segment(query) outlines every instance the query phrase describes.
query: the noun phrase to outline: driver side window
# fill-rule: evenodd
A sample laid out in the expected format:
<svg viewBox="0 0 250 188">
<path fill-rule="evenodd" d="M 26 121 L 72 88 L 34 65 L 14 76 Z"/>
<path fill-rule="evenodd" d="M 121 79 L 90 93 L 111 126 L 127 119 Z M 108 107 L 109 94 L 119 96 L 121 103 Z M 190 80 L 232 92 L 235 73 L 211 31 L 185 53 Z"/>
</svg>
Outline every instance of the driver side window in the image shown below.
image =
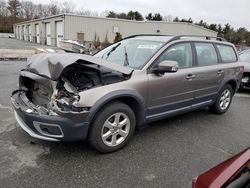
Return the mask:
<svg viewBox="0 0 250 188">
<path fill-rule="evenodd" d="M 159 63 L 165 60 L 170 60 L 178 62 L 179 66 L 179 68 L 185 68 L 192 67 L 192 51 L 191 44 L 189 43 L 180 43 L 182 44 L 177 44 L 170 47 L 163 53 L 157 61 L 157 63 Z"/>
</svg>

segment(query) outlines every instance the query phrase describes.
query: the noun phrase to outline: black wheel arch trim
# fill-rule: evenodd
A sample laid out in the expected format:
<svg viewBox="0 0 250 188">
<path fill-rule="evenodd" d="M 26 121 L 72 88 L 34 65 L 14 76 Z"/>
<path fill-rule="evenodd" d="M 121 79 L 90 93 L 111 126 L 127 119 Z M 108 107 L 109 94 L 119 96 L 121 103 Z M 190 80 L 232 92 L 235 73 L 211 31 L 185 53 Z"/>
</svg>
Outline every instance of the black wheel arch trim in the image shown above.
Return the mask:
<svg viewBox="0 0 250 188">
<path fill-rule="evenodd" d="M 227 84 L 231 85 L 234 93 L 233 93 L 234 95 L 237 91 L 239 87 L 240 83 L 241 82 L 239 82 L 235 79 L 228 79 L 224 81 L 223 84 L 222 83 L 219 89 L 219 91 Z M 229 84 L 233 82 L 235 85 L 235 89 L 231 84 Z"/>
<path fill-rule="evenodd" d="M 139 105 L 140 112 L 138 112 L 139 117 L 136 117 L 137 120 L 137 124 L 140 125 L 144 123 L 145 122 L 146 106 L 143 97 L 137 92 L 130 90 L 117 90 L 119 91 L 114 91 L 105 95 L 98 100 L 90 109 L 90 113 L 88 121 L 91 123 L 93 119 L 97 112 L 107 104 L 113 101 L 114 101 L 118 100 L 124 97 L 128 97 L 133 99 L 136 100 Z M 133 108 L 132 110 L 134 110 Z"/>
</svg>

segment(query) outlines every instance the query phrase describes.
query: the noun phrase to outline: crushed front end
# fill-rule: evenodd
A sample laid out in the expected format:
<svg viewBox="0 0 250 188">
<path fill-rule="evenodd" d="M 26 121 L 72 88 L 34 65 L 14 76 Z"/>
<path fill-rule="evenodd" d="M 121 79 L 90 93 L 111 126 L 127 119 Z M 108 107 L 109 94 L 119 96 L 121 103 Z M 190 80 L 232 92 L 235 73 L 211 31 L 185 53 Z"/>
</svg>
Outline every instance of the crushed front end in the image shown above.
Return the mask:
<svg viewBox="0 0 250 188">
<path fill-rule="evenodd" d="M 89 56 L 82 56 L 71 54 L 41 54 L 31 58 L 27 67 L 20 72 L 19 81 L 19 89 L 13 92 L 11 98 L 15 115 L 17 121 L 24 130 L 33 137 L 46 140 L 55 141 L 65 141 L 82 140 L 86 138 L 87 136 L 90 123 L 89 120 L 91 115 L 89 106 L 84 106 L 83 101 L 89 99 L 81 99 L 80 94 L 85 91 L 91 89 L 114 83 L 124 81 L 130 77 L 122 70 L 124 73 L 102 66 L 108 64 L 105 62 L 98 62 L 99 60 Z"/>
<path fill-rule="evenodd" d="M 52 91 L 57 91 L 57 89 L 54 90 L 53 87 L 54 82 L 47 79 L 39 76 L 32 73 L 25 72 L 21 72 L 19 90 L 14 91 L 11 97 L 15 115 L 17 121 L 22 128 L 29 134 L 33 137 L 40 139 L 52 141 L 69 141 L 78 140 L 86 138 L 88 131 L 89 126 L 89 122 L 87 121 L 89 113 L 88 108 L 84 108 L 74 107 L 74 105 L 70 103 L 76 100 L 73 95 L 72 98 L 68 98 L 61 96 L 57 93 Z M 34 80 L 28 77 L 34 77 Z"/>
</svg>

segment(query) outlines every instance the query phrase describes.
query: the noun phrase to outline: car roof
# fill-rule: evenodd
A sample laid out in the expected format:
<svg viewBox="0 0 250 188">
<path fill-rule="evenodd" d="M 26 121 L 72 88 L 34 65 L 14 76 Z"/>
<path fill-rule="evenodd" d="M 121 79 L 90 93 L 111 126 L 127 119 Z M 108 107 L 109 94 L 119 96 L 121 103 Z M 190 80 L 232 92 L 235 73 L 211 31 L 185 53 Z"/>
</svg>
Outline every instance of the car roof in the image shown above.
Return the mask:
<svg viewBox="0 0 250 188">
<path fill-rule="evenodd" d="M 141 34 L 139 35 L 133 35 L 125 38 L 122 40 L 127 39 L 132 39 L 132 38 L 144 40 L 154 41 L 168 43 L 174 41 L 182 40 L 195 41 L 200 41 L 215 42 L 227 44 L 232 44 L 228 42 L 223 38 L 210 36 L 192 35 L 169 35 L 151 34 Z"/>
<path fill-rule="evenodd" d="M 132 35 L 134 36 L 130 36 L 123 39 L 123 40 L 126 39 L 135 39 L 144 40 L 153 41 L 162 42 L 166 43 L 167 42 L 172 38 L 173 38 L 173 36 L 167 35 Z"/>
</svg>

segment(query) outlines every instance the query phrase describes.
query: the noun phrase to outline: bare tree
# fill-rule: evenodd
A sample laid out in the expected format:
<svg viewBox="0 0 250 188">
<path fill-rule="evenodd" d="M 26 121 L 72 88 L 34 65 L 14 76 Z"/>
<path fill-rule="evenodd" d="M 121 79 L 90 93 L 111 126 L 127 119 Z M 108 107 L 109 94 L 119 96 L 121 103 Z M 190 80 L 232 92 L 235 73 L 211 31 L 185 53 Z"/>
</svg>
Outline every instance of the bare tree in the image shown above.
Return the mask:
<svg viewBox="0 0 250 188">
<path fill-rule="evenodd" d="M 19 14 L 21 5 L 19 1 L 17 0 L 9 0 L 8 3 L 8 7 L 7 7 L 10 12 L 11 16 L 16 18 Z"/>
<path fill-rule="evenodd" d="M 61 8 L 60 8 L 62 13 L 74 13 L 75 9 L 75 5 L 70 1 L 65 1 L 61 3 Z"/>
<path fill-rule="evenodd" d="M 164 21 L 168 22 L 172 22 L 173 20 L 173 16 L 171 15 L 165 15 L 163 18 Z"/>
<path fill-rule="evenodd" d="M 102 12 L 98 15 L 101 17 L 107 17 L 110 11 L 106 10 Z"/>
<path fill-rule="evenodd" d="M 9 12 L 7 8 L 7 5 L 5 0 L 0 0 L 0 16 L 4 16 L 3 17 L 9 16 Z"/>
<path fill-rule="evenodd" d="M 51 0 L 49 5 L 49 9 L 50 15 L 55 15 L 60 13 L 60 9 L 59 4 L 56 0 Z"/>
<path fill-rule="evenodd" d="M 44 17 L 51 16 L 51 14 L 50 5 L 46 4 L 38 4 L 36 7 L 36 17 L 39 18 Z"/>
<path fill-rule="evenodd" d="M 99 15 L 100 14 L 96 11 L 92 11 L 88 9 L 86 9 L 82 7 L 83 8 L 78 9 L 75 13 L 81 15 L 90 16 L 94 16 L 98 17 Z"/>
<path fill-rule="evenodd" d="M 34 17 L 35 5 L 30 1 L 22 1 L 21 4 L 20 16 L 24 18 L 25 19 L 33 19 Z"/>
</svg>

